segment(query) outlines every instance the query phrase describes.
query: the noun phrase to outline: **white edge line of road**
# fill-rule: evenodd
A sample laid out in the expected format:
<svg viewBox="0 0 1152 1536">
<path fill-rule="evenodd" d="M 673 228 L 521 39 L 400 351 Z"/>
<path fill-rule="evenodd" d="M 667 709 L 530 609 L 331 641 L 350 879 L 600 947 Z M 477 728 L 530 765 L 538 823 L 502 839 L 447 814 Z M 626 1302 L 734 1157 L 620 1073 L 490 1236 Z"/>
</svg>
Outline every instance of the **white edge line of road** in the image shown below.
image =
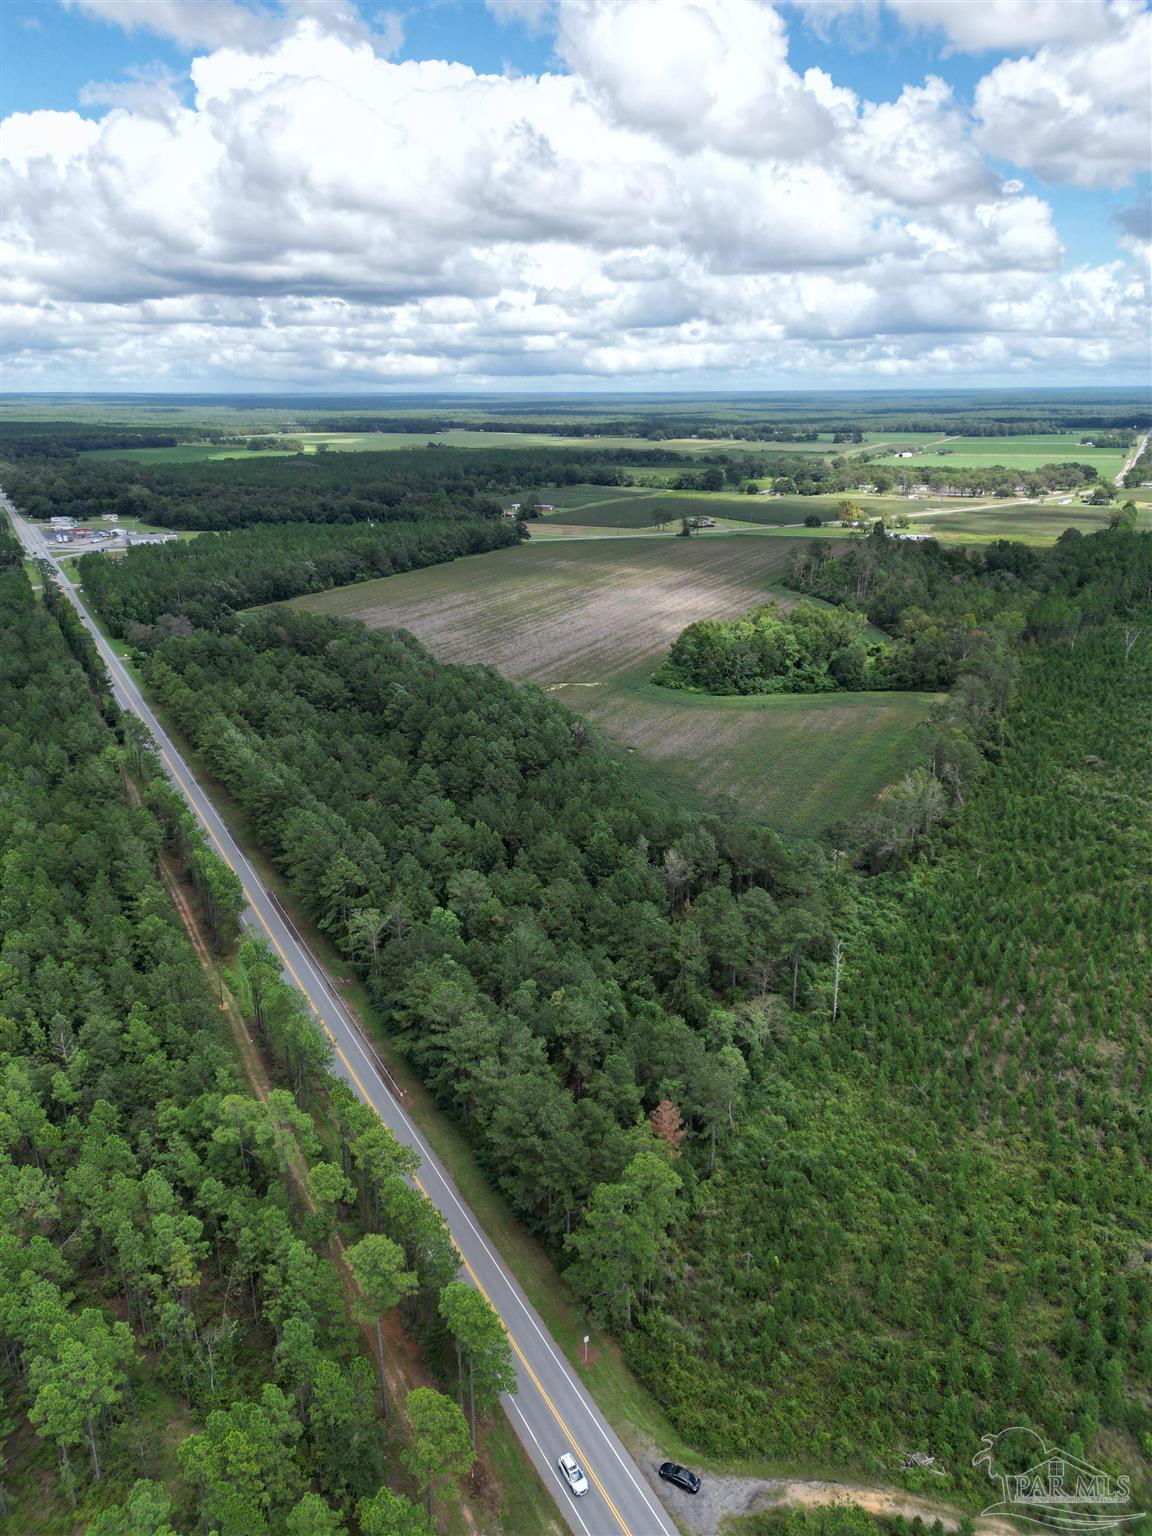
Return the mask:
<svg viewBox="0 0 1152 1536">
<path fill-rule="evenodd" d="M 300 950 L 301 956 L 316 985 L 331 999 L 362 1060 L 393 1103 L 430 1170 L 434 1172 L 445 1196 L 451 1201 L 501 1278 L 543 1346 L 587 1413 L 589 1419 L 646 1506 L 656 1516 L 662 1530 L 668 1531 L 667 1517 L 662 1508 L 652 1503 L 652 1490 L 639 1482 L 615 1443 L 614 1438 L 587 1388 L 575 1375 L 569 1362 L 558 1354 L 521 1293 L 518 1282 L 491 1248 L 454 1188 L 447 1181 L 434 1154 L 407 1113 L 384 1082 L 360 1039 L 360 1029 L 341 998 L 314 965 L 308 946 L 296 936 L 291 920 L 274 913 Z M 202 785 L 198 786 L 234 853 L 252 876 L 255 886 L 264 888 L 256 872 Z M 119 658 L 112 654 L 154 722 L 153 728 L 176 756 L 175 749 L 141 692 Z M 84 611 L 81 615 L 101 651 L 108 644 Z M 49 550 L 46 556 L 76 598 L 75 583 L 60 569 Z M 138 713 L 128 690 L 123 690 L 134 713 Z"/>
<path fill-rule="evenodd" d="M 505 1262 L 490 1247 L 485 1233 L 476 1225 L 471 1213 L 441 1170 L 437 1157 L 405 1110 L 382 1080 L 360 1037 L 360 1027 L 352 1017 L 343 1001 L 317 969 L 307 944 L 297 939 L 291 919 L 286 922 L 282 918 L 285 928 L 299 945 L 306 966 L 315 981 L 333 1001 L 362 1061 L 375 1077 L 394 1104 L 425 1160 L 425 1166 L 434 1173 L 445 1197 L 452 1202 L 507 1288 L 568 1384 L 589 1410 L 589 1417 L 647 1507 L 661 1519 L 664 1512 L 652 1505 L 651 1492 L 638 1482 L 605 1428 L 590 1392 L 573 1372 L 570 1363 L 557 1354 L 548 1335 L 544 1332 Z"/>
<path fill-rule="evenodd" d="M 549 1465 L 554 1475 L 567 1494 L 572 1507 L 571 1512 L 587 1536 L 593 1536 L 577 1509 L 577 1501 L 556 1467 L 544 1451 L 529 1423 L 513 1397 L 509 1396 L 506 1402 L 512 1407 L 523 1424 L 541 1456 Z"/>
</svg>

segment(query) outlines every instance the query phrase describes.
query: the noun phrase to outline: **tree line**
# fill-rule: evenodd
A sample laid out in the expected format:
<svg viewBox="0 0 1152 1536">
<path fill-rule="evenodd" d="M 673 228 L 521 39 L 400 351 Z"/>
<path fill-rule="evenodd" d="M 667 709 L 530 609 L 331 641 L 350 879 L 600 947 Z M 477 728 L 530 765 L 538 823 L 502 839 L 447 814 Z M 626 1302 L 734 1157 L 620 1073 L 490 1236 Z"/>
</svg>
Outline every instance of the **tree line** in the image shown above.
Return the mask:
<svg viewBox="0 0 1152 1536">
<path fill-rule="evenodd" d="M 472 1463 L 475 1425 L 514 1384 L 504 1330 L 481 1297 L 457 1280 L 458 1258 L 439 1216 L 408 1180 L 416 1160 L 329 1070 L 329 1045 L 266 947 L 248 935 L 235 948 L 242 893 L 233 873 L 205 846 L 138 727 L 99 704 L 98 661 L 85 673 L 50 610 L 34 603 L 15 540 L 0 539 L 0 907 L 0 1516 L 57 1530 L 81 1523 L 96 1536 L 166 1536 L 178 1529 L 232 1536 L 431 1536 L 431 1514 Z M 272 1089 L 261 1099 L 245 1086 L 214 990 L 177 919 L 157 865 L 162 857 L 185 878 L 272 1068 Z M 333 1240 L 339 1230 L 357 1283 L 353 1318 L 379 1332 L 380 1316 L 399 1307 L 457 1399 L 423 1387 L 391 1406 L 349 1320 Z M 388 1434 L 387 1412 L 404 1414 L 406 1434 Z"/>
<path fill-rule="evenodd" d="M 991 678 L 964 679 L 937 731 L 980 724 L 989 753 L 948 820 L 928 826 L 915 853 L 869 881 L 845 883 L 833 924 L 844 951 L 813 992 L 823 1005 L 799 1013 L 778 995 L 757 1016 L 765 1048 L 753 1058 L 745 1111 L 703 1205 L 683 1232 L 683 1269 L 672 1268 L 628 1339 L 635 1366 L 665 1397 L 682 1432 L 721 1455 L 764 1447 L 894 1477 L 908 1451 L 933 1454 L 940 1474 L 921 1485 L 987 1496 L 983 1475 L 969 1464 L 983 1433 L 1026 1422 L 1070 1452 L 1146 1481 L 1152 1423 L 1141 1385 L 1152 1368 L 1152 1276 L 1138 1259 L 1152 1212 L 1152 1132 L 1144 946 L 1152 924 L 1152 875 L 1140 765 L 1152 744 L 1152 538 L 1109 531 L 1020 556 L 1044 572 L 1014 652 L 1011 696 L 997 704 Z"/>
<path fill-rule="evenodd" d="M 787 581 L 794 590 L 835 606 L 831 612 L 806 602 L 791 610 L 769 602 L 740 619 L 695 621 L 678 636 L 654 680 L 669 686 L 726 694 L 896 688 L 937 691 L 952 687 L 964 671 L 974 671 L 1008 653 L 1041 591 L 1057 576 L 1059 553 L 1044 561 L 1025 546 L 1000 541 L 972 549 L 952 549 L 931 541 L 910 541 L 890 536 L 878 522 L 866 539 L 837 550 L 828 541 L 814 540 L 790 558 Z"/>
<path fill-rule="evenodd" d="M 838 495 L 868 486 L 880 492 L 903 492 L 920 482 L 942 494 L 1029 495 L 1102 484 L 1095 466 L 1071 462 L 1024 471 L 1000 466 L 972 469 L 882 464 L 866 452 L 855 457 L 787 451 L 680 453 L 653 444 L 643 447 L 453 449 L 430 440 L 426 447 L 377 452 L 258 455 L 248 459 L 165 464 L 77 457 L 40 456 L 16 460 L 4 472 L 7 487 L 29 517 L 71 516 L 81 523 L 101 517 L 135 517 L 160 527 L 221 531 L 261 523 L 341 523 L 461 515 L 498 517 L 508 495 L 583 484 L 630 487 L 658 486 L 709 493 L 738 489 L 755 493 L 767 483 L 778 495 Z"/>
<path fill-rule="evenodd" d="M 28 517 L 72 516 L 79 522 L 104 516 L 135 517 L 161 527 L 220 531 L 262 523 L 341 523 L 465 515 L 500 517 L 503 498 L 516 490 L 568 484 L 629 484 L 629 469 L 638 466 L 690 467 L 699 464 L 698 458 L 657 448 L 599 450 L 595 455 L 573 449 L 450 449 L 431 444 L 426 448 L 377 452 L 321 453 L 188 463 L 142 464 L 136 461 L 93 459 L 20 461 L 5 471 L 5 486 Z"/>
<path fill-rule="evenodd" d="M 977 1496 L 970 1459 L 988 1425 L 1025 1418 L 1062 1444 L 1101 1459 L 1100 1431 L 1149 1434 L 1138 1391 L 1152 1345 L 1152 1287 L 1122 1260 L 1147 1222 L 1148 1068 L 1140 1044 L 1147 895 L 1133 772 L 1145 748 L 1152 539 L 1119 531 L 1064 539 L 1054 552 L 990 545 L 973 557 L 885 544 L 861 595 L 899 617 L 911 601 L 932 602 L 945 629 L 965 613 L 1004 644 L 962 677 L 932 731 L 935 811 L 915 782 L 891 794 L 891 842 L 868 881 L 809 845 L 785 846 L 764 829 L 658 805 L 560 705 L 482 670 L 439 666 L 413 640 L 283 610 L 230 633 L 168 639 L 147 663 L 148 684 L 232 794 L 309 912 L 359 968 L 390 1037 L 402 1046 L 520 1216 L 552 1246 L 589 1313 L 619 1331 L 631 1360 L 687 1439 L 718 1455 L 776 1452 L 893 1477 L 910 1447 L 937 1456 L 952 1488 Z M 1106 924 L 1081 924 L 1074 915 L 1089 892 L 1109 905 Z"/>
<path fill-rule="evenodd" d="M 773 469 L 772 490 L 786 495 L 824 495 L 868 489 L 884 494 L 903 494 L 918 486 L 945 496 L 1040 496 L 1059 490 L 1074 490 L 1099 484 L 1099 473 L 1093 465 L 1073 461 L 1050 464 L 1027 470 L 998 465 L 976 468 L 932 465 L 922 462 L 895 465 L 882 462 L 879 456 L 865 452 L 851 458 L 804 455 L 791 464 L 777 464 Z"/>
<path fill-rule="evenodd" d="M 0 433 L 0 458 L 9 461 L 40 459 L 71 460 L 84 453 L 102 450 L 173 447 L 184 443 L 219 440 L 222 434 L 200 427 L 168 427 L 161 429 L 59 420 L 7 422 Z"/>
<path fill-rule="evenodd" d="M 1124 478 L 1124 484 L 1126 488 L 1132 488 L 1140 486 L 1152 479 L 1152 439 L 1126 472 Z"/>
<path fill-rule="evenodd" d="M 515 545 L 522 536 L 519 525 L 506 520 L 462 515 L 349 526 L 320 524 L 258 526 L 169 544 L 136 546 L 117 560 L 102 554 L 85 555 L 77 564 L 83 587 L 114 634 L 146 648 L 176 629 L 219 624 L 240 609 L 416 569 L 467 555 Z"/>
<path fill-rule="evenodd" d="M 249 618 L 237 634 L 201 632 L 160 645 L 146 665 L 149 687 L 234 795 L 310 914 L 359 968 L 392 1039 L 401 1043 L 445 1109 L 462 1123 L 516 1213 L 563 1254 L 596 1231 L 597 1187 L 637 1180 L 637 1201 L 658 1229 L 670 1211 L 649 1159 L 661 1149 L 648 1118 L 664 1099 L 675 1098 L 691 1137 L 713 1156 L 738 1112 L 747 1049 L 725 1002 L 778 979 L 803 997 L 828 867 L 817 849 L 790 850 L 767 829 L 693 816 L 658 802 L 568 711 L 535 689 L 519 689 L 484 669 L 441 666 L 410 637 L 367 631 L 359 624 L 275 609 Z M 615 1317 L 635 1306 L 660 1255 L 639 1244 L 630 1276 L 605 1307 Z M 590 1295 L 596 1263 L 578 1268 Z"/>
</svg>

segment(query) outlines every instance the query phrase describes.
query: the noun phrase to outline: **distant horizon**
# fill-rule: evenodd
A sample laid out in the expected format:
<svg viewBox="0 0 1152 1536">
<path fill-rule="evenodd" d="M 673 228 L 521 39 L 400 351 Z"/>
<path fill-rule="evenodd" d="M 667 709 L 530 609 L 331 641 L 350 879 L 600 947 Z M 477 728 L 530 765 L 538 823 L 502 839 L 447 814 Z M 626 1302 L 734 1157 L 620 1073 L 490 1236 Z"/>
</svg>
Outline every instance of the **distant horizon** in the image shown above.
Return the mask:
<svg viewBox="0 0 1152 1536">
<path fill-rule="evenodd" d="M 419 0 L 383 10 L 378 0 L 8 0 L 0 11 L 5 225 L 5 384 L 32 392 L 274 393 L 426 390 L 488 394 L 899 390 L 1144 387 L 1152 375 L 1151 0 L 494 0 Z"/>
<path fill-rule="evenodd" d="M 1120 383 L 1065 385 L 972 385 L 961 387 L 898 385 L 855 389 L 816 386 L 781 389 L 702 388 L 677 390 L 640 389 L 604 389 L 532 390 L 494 387 L 427 390 L 400 389 L 328 390 L 316 386 L 294 390 L 275 388 L 117 390 L 98 388 L 78 390 L 50 389 L 0 390 L 0 405 L 26 400 L 144 401 L 149 400 L 245 400 L 254 398 L 291 401 L 307 399 L 392 400 L 455 400 L 523 397 L 543 401 L 614 399 L 643 401 L 647 399 L 736 400 L 815 398 L 852 398 L 867 399 L 918 396 L 968 397 L 977 395 L 1049 398 L 1058 396 L 1111 395 L 1152 400 L 1152 384 Z"/>
</svg>

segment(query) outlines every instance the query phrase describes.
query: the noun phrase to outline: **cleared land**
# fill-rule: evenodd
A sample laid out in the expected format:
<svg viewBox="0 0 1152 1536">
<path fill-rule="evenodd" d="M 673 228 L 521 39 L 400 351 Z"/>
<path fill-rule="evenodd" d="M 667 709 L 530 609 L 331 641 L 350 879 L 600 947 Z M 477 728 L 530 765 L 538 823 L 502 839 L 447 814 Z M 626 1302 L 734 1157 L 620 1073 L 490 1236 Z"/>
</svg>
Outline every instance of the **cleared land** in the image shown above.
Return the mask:
<svg viewBox="0 0 1152 1536">
<path fill-rule="evenodd" d="M 628 529 L 652 538 L 651 510 L 662 506 L 671 515 L 665 534 L 674 534 L 683 515 L 715 516 L 719 529 L 758 526 L 766 533 L 786 537 L 852 537 L 839 526 L 841 495 L 822 497 L 771 497 L 658 491 L 634 488 L 574 486 L 543 494 L 557 509 L 532 524 L 537 536 L 591 534 Z M 971 498 L 897 497 L 854 493 L 847 497 L 873 516 L 907 516 L 911 532 L 928 532 L 946 542 L 985 542 L 1002 537 L 1037 544 L 1051 544 L 1069 526 L 1088 534 L 1108 526 L 1109 508 L 1084 507 L 1078 494 L 1037 501 L 983 501 Z M 1142 507 L 1140 527 L 1152 527 L 1147 508 L 1152 490 L 1121 492 L 1121 499 L 1134 499 Z M 804 517 L 818 515 L 825 524 L 820 530 L 802 530 Z"/>
<path fill-rule="evenodd" d="M 842 451 L 827 438 L 818 442 L 795 444 L 758 440 L 680 438 L 660 440 L 637 437 L 577 437 L 549 433 L 505 432 L 457 428 L 435 432 L 362 432 L 339 433 L 288 430 L 284 432 L 311 454 L 322 446 L 328 451 L 381 451 L 418 447 L 434 441 L 440 447 L 467 448 L 557 448 L 581 450 L 665 450 L 685 454 L 738 454 L 761 451 L 824 454 Z M 99 459 L 127 459 L 145 463 L 174 463 L 263 456 L 292 450 L 261 449 L 251 453 L 243 444 L 195 443 L 162 448 L 94 450 L 88 456 Z"/>
<path fill-rule="evenodd" d="M 669 527 L 673 532 L 681 516 L 711 516 L 766 527 L 802 527 L 805 517 L 815 515 L 828 522 L 838 521 L 840 503 L 847 498 L 874 510 L 874 515 L 905 513 L 911 515 L 916 505 L 904 497 L 867 496 L 844 493 L 828 496 L 751 496 L 739 493 L 676 492 L 662 489 L 595 486 L 573 486 L 539 492 L 539 499 L 556 507 L 539 521 L 546 523 L 591 528 L 605 527 L 648 528 L 653 510 L 660 507 L 669 513 Z"/>
<path fill-rule="evenodd" d="M 910 441 L 905 447 L 916 452 L 916 459 L 904 462 L 938 468 L 953 466 L 959 468 L 1001 466 L 1027 470 L 1054 463 L 1078 462 L 1095 466 L 1103 476 L 1114 476 L 1124 463 L 1125 453 L 1120 449 L 1104 449 L 1089 447 L 1081 443 L 1080 438 L 1091 433 L 1039 434 L 998 437 L 964 437 L 940 438 L 934 446 L 922 449 Z M 880 462 L 895 462 L 890 455 Z M 901 450 L 895 446 L 893 454 Z"/>
<path fill-rule="evenodd" d="M 911 751 L 911 732 L 933 703 L 932 695 L 873 694 L 716 700 L 659 688 L 649 681 L 652 670 L 683 626 L 701 617 L 738 615 L 773 593 L 795 544 L 787 539 L 735 535 L 711 540 L 623 538 L 528 545 L 297 600 L 312 611 L 359 617 L 371 626 L 408 629 L 444 661 L 489 664 L 514 680 L 533 681 L 597 724 L 625 750 L 643 752 L 662 772 L 708 800 L 727 795 L 784 830 L 815 831 L 840 818 L 859 815 L 900 771 Z"/>
<path fill-rule="evenodd" d="M 987 506 L 972 500 L 945 503 L 930 501 L 905 506 L 912 531 L 929 532 L 944 542 L 967 542 L 975 544 L 996 539 L 1007 539 L 1036 544 L 1052 544 L 1067 528 L 1075 528 L 1085 535 L 1107 528 L 1111 509 L 1082 505 L 1078 496 L 1073 496 L 1069 505 L 1061 505 L 1060 501 L 999 503 Z M 1152 528 L 1152 514 L 1146 505 L 1139 514 L 1140 529 Z M 1129 499 L 1129 493 L 1123 492 L 1121 499 Z"/>
</svg>

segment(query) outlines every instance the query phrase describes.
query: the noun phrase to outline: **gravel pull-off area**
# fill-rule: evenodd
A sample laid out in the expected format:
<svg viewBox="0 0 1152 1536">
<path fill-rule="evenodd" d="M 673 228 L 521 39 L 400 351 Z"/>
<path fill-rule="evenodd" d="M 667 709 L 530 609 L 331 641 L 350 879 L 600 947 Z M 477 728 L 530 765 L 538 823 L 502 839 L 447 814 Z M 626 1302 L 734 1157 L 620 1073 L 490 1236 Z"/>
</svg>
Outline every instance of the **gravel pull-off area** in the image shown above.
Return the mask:
<svg viewBox="0 0 1152 1536">
<path fill-rule="evenodd" d="M 777 1508 L 851 1503 L 878 1515 L 903 1515 L 909 1520 L 918 1515 L 929 1524 L 939 1518 L 947 1532 L 957 1530 L 961 1517 L 954 1510 L 918 1495 L 895 1489 L 878 1489 L 856 1484 L 814 1480 L 772 1479 L 710 1474 L 704 1475 L 702 1489 L 694 1497 L 660 1482 L 656 1472 L 662 1458 L 650 1454 L 637 1458 L 675 1517 L 694 1536 L 723 1536 L 726 1518 L 753 1515 Z M 1020 1536 L 1019 1527 L 999 1518 L 982 1518 L 975 1521 L 977 1536 Z"/>
</svg>

